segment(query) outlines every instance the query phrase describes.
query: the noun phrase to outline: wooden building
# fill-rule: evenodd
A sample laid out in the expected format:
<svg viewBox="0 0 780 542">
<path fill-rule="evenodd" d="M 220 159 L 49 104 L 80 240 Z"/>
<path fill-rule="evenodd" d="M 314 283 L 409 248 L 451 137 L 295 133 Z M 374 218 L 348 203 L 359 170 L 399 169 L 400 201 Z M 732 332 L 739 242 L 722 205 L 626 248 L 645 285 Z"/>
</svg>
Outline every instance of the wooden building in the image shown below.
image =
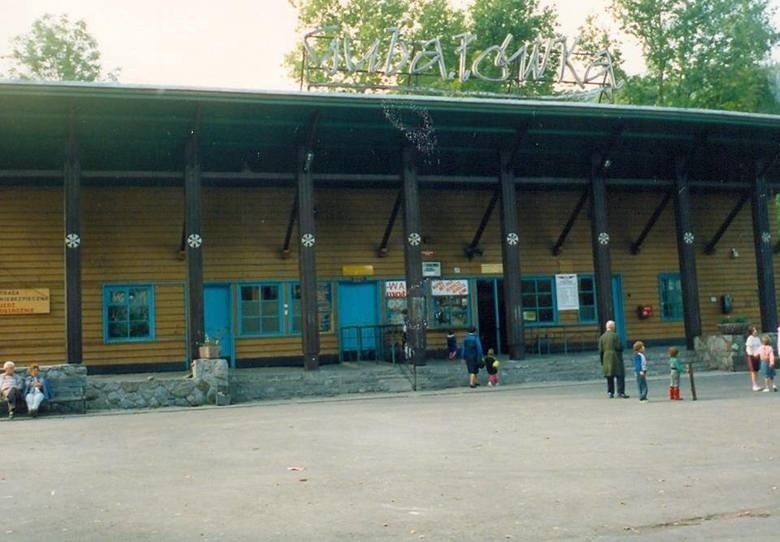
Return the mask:
<svg viewBox="0 0 780 542">
<path fill-rule="evenodd" d="M 615 319 L 624 338 L 693 346 L 695 337 L 713 332 L 724 314 L 744 316 L 769 331 L 777 328 L 776 281 L 773 270 L 777 228 L 773 188 L 780 180 L 780 119 L 776 116 L 574 103 L 378 95 L 247 92 L 74 84 L 0 83 L 0 332 L 3 356 L 21 361 L 86 363 L 94 371 L 183 368 L 206 334 L 220 336 L 223 352 L 234 366 L 284 362 L 316 368 L 321 362 L 372 353 L 387 347 L 386 326 L 395 334 L 408 310 L 408 340 L 417 363 L 443 345 L 445 331 L 477 326 L 486 344 L 517 359 L 529 351 L 592 344 L 606 320 Z"/>
</svg>

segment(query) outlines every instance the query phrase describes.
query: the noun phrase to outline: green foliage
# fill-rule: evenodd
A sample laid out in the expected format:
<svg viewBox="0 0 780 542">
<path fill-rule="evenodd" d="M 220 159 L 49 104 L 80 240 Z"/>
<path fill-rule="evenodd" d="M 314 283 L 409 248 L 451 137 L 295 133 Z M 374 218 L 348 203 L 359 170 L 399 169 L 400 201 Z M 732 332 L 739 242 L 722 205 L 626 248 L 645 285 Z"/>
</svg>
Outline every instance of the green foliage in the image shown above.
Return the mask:
<svg viewBox="0 0 780 542">
<path fill-rule="evenodd" d="M 769 0 L 613 0 L 612 11 L 624 31 L 640 41 L 648 72 L 627 80 L 621 99 L 626 103 L 761 112 L 777 112 L 767 61 L 772 47 L 778 40 L 778 35 L 772 26 Z"/>
<path fill-rule="evenodd" d="M 513 43 L 516 48 L 520 44 L 538 39 L 546 39 L 555 37 L 556 14 L 550 6 L 540 10 L 539 0 L 475 0 L 469 11 L 470 26 L 469 30 L 478 37 L 471 49 L 483 50 L 492 45 L 500 44 L 509 33 L 513 36 Z M 523 83 L 523 95 L 553 95 L 553 70 L 548 70 L 544 81 Z M 474 79 L 464 84 L 464 89 L 473 90 L 494 90 L 496 85 Z"/>
<path fill-rule="evenodd" d="M 101 79 L 100 51 L 96 40 L 87 30 L 86 24 L 82 19 L 72 23 L 66 15 L 54 16 L 49 13 L 35 20 L 29 33 L 17 36 L 11 41 L 12 48 L 10 56 L 14 64 L 10 71 L 11 77 L 22 79 L 78 81 L 93 81 Z M 106 80 L 116 80 L 119 71 L 116 70 L 105 75 Z"/>
<path fill-rule="evenodd" d="M 612 32 L 598 22 L 595 16 L 591 15 L 586 18 L 585 24 L 578 29 L 579 42 L 582 50 L 598 52 L 601 51 L 608 51 L 614 64 L 614 79 L 620 85 L 624 85 L 628 77 L 622 66 L 623 62 L 623 55 L 620 42 L 614 38 Z M 614 102 L 614 97 L 610 97 Z"/>
</svg>

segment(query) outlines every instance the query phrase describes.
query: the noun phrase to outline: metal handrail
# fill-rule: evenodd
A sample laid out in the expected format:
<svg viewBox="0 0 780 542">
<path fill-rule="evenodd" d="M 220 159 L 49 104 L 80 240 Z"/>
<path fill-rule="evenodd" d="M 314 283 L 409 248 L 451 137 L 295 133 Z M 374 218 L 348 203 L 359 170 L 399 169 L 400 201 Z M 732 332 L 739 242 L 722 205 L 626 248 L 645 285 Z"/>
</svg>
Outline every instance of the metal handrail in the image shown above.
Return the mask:
<svg viewBox="0 0 780 542">
<path fill-rule="evenodd" d="M 403 326 L 399 324 L 387 324 L 383 325 L 368 325 L 344 326 L 339 329 L 339 358 L 341 362 L 345 361 L 345 352 L 354 352 L 355 361 L 386 361 L 405 370 L 409 377 L 413 390 L 417 391 L 417 375 L 412 353 L 407 352 L 408 348 L 404 341 Z"/>
<path fill-rule="evenodd" d="M 346 326 L 339 328 L 339 361 L 345 361 L 345 352 L 355 353 L 355 361 L 390 361 L 394 363 L 402 360 L 403 352 L 403 343 L 402 339 L 403 331 L 403 326 L 399 324 L 390 324 L 380 325 L 364 325 Z"/>
<path fill-rule="evenodd" d="M 580 346 L 578 352 L 597 348 L 599 335 L 597 322 L 590 324 L 565 324 L 537 326 L 525 326 L 526 343 L 532 345 L 532 350 L 539 355 L 552 353 L 553 347 L 557 345 L 562 346 L 564 354 L 568 354 L 571 346 L 578 342 Z M 529 337 L 532 342 L 528 342 Z"/>
</svg>

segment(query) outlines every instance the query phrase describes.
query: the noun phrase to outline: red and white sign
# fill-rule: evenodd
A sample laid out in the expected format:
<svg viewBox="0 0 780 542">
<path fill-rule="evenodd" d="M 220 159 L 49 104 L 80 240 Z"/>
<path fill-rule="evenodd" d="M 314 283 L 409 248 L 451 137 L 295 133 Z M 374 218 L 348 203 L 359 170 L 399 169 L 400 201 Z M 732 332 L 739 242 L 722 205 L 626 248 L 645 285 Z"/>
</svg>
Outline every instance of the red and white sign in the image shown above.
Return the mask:
<svg viewBox="0 0 780 542">
<path fill-rule="evenodd" d="M 435 280 L 431 281 L 431 294 L 434 296 L 463 296 L 468 295 L 468 280 L 457 279 L 455 280 Z"/>
<path fill-rule="evenodd" d="M 404 298 L 407 296 L 406 289 L 406 281 L 385 281 L 385 296 L 388 298 Z"/>
</svg>

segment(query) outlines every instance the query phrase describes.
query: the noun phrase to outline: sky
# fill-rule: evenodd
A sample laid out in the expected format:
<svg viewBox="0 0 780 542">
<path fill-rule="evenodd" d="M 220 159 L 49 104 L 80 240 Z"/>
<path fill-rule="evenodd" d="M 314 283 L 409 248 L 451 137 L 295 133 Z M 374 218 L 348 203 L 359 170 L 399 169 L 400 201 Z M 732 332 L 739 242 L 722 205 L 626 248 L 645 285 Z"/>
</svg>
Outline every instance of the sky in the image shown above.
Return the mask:
<svg viewBox="0 0 780 542">
<path fill-rule="evenodd" d="M 120 81 L 124 83 L 245 89 L 298 89 L 298 82 L 289 77 L 282 66 L 283 56 L 301 42 L 296 32 L 296 12 L 286 0 L 0 0 L 0 71 L 7 67 L 7 60 L 1 58 L 9 52 L 11 38 L 28 31 L 33 21 L 46 13 L 67 13 L 71 20 L 85 19 L 89 32 L 98 40 L 104 71 L 121 68 Z M 603 13 L 610 0 L 542 0 L 542 5 L 557 5 L 562 32 L 573 38 L 576 34 L 576 28 L 583 24 L 587 15 Z M 628 43 L 624 51 L 630 73 L 642 70 L 639 51 Z M 453 0 L 459 5 L 469 0 Z M 780 0 L 771 1 L 780 7 Z M 776 22 L 780 28 L 780 13 Z"/>
</svg>

